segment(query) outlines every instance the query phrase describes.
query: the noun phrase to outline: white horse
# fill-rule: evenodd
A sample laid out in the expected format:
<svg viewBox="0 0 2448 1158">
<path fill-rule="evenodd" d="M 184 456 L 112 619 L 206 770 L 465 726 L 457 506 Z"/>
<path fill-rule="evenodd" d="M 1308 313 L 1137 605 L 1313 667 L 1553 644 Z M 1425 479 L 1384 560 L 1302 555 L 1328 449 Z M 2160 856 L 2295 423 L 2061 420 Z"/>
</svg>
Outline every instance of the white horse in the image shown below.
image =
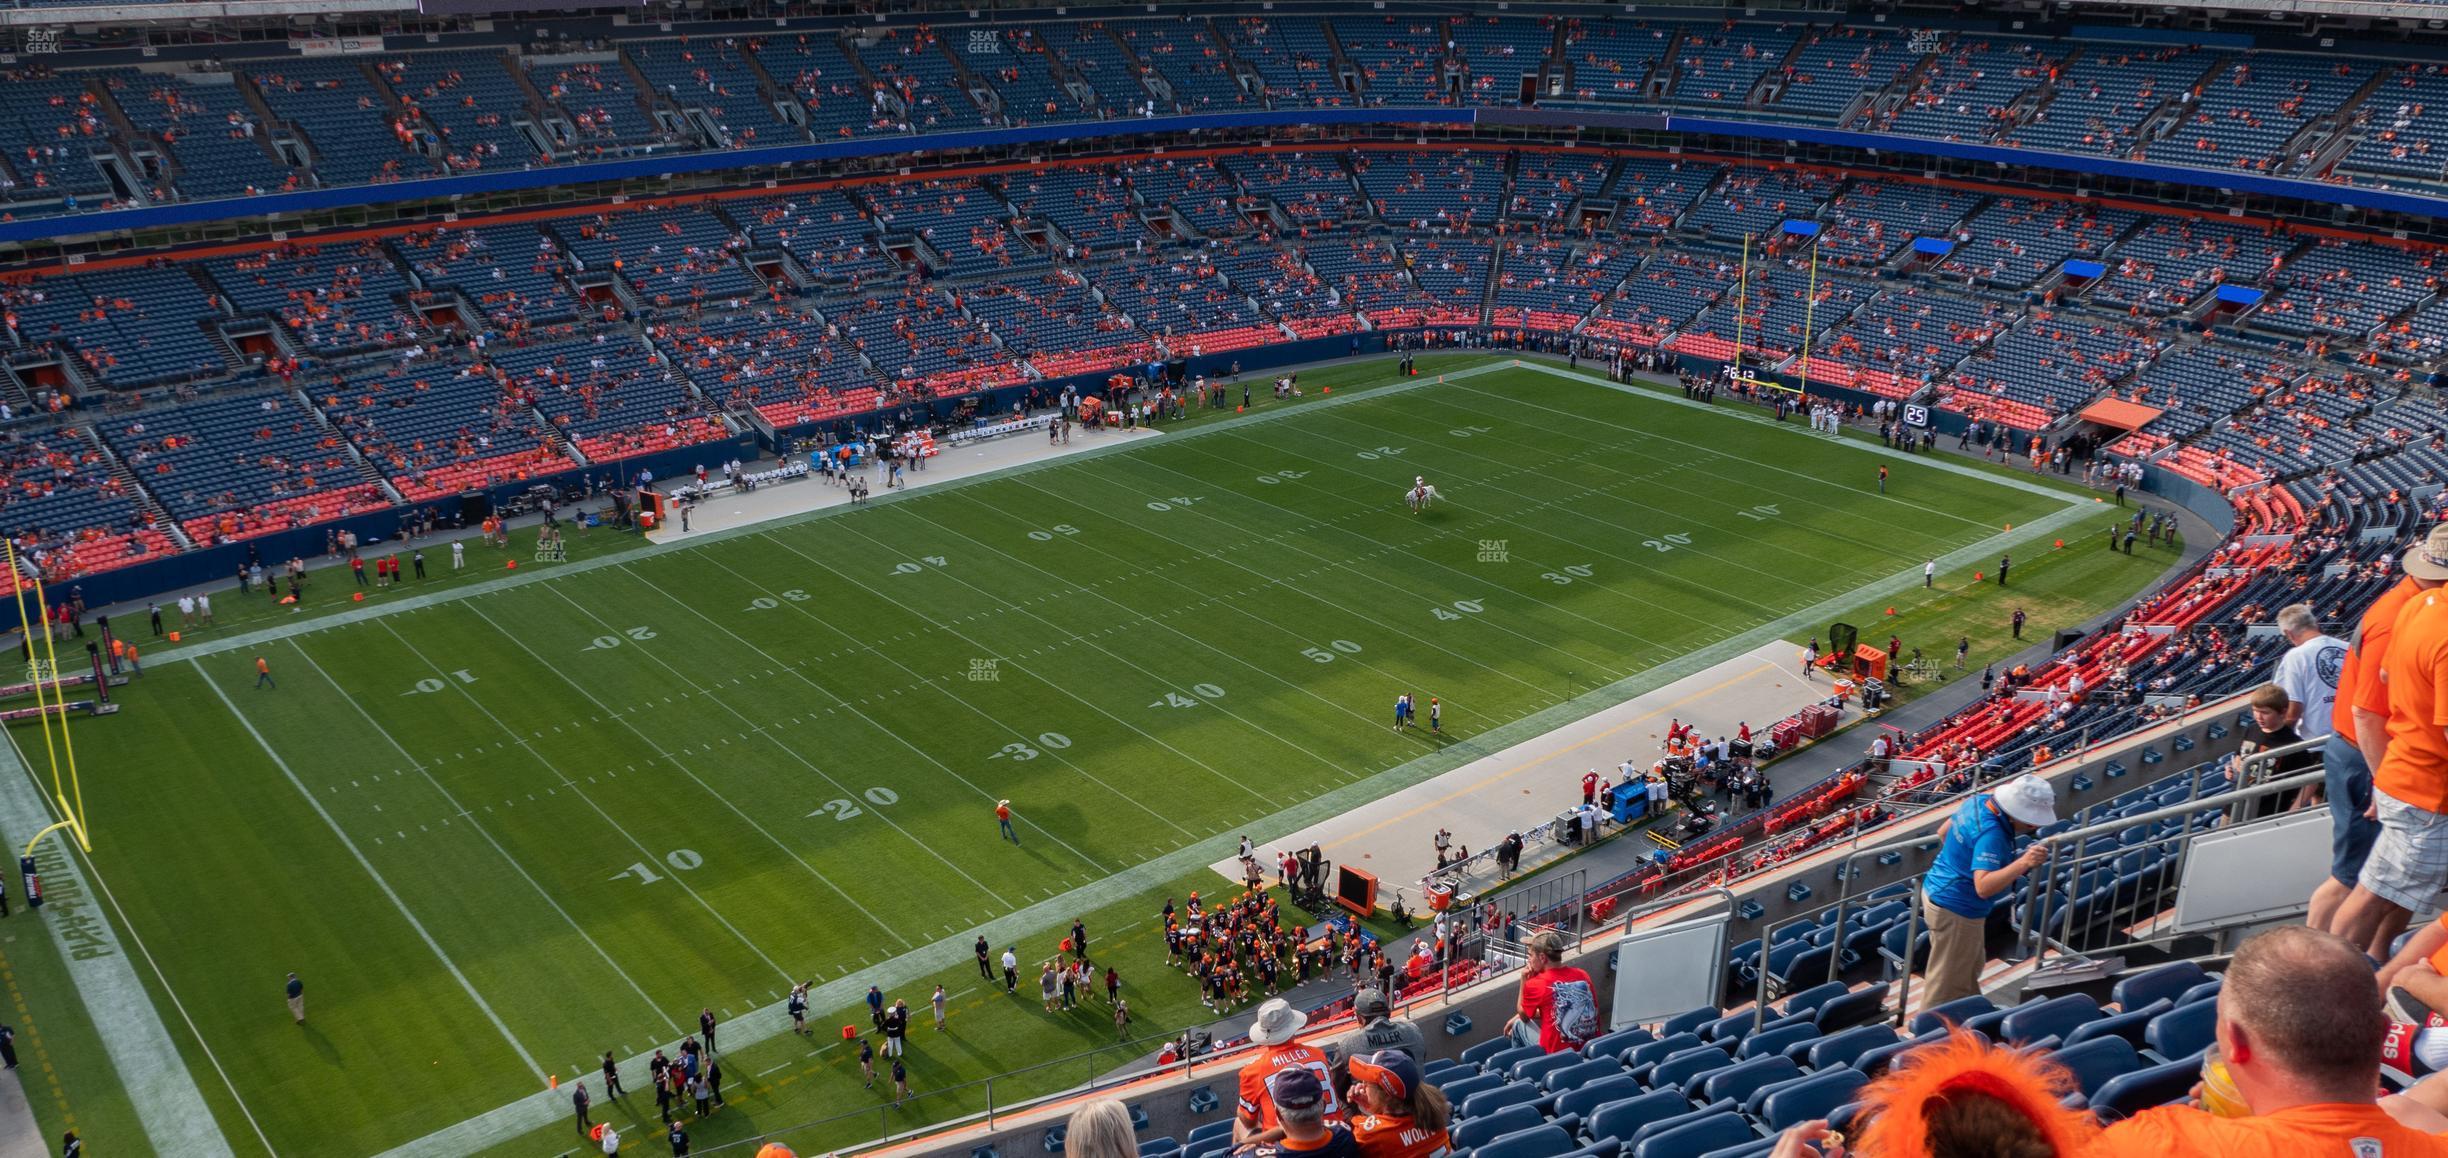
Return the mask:
<svg viewBox="0 0 2448 1158">
<path fill-rule="evenodd" d="M 1434 502 L 1440 498 L 1440 494 L 1434 486 L 1422 483 L 1407 491 L 1405 501 L 1412 513 L 1416 514 L 1424 512 Z"/>
</svg>

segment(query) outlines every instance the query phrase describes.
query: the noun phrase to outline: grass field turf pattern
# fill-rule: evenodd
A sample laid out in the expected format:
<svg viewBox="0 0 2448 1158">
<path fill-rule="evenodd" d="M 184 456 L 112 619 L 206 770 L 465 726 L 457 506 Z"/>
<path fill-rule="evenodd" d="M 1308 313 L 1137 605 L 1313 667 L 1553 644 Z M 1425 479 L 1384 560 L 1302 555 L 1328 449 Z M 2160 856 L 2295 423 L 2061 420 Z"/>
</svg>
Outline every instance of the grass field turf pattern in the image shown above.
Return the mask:
<svg viewBox="0 0 2448 1158">
<path fill-rule="evenodd" d="M 1385 727 L 1396 691 L 1442 697 L 1449 731 L 1465 738 L 2065 507 L 2068 500 L 1896 455 L 1886 498 L 1863 447 L 1528 370 L 1493 369 L 1043 467 L 340 624 L 148 671 L 116 717 L 75 727 L 98 865 L 212 1054 L 164 1012 L 234 1147 L 259 1152 L 237 1098 L 282 1154 L 365 1154 L 408 1142 L 576 1073 L 671 1042 L 709 1005 L 730 1020 L 773 1005 L 794 980 L 833 981 L 1094 883 L 1090 925 L 1121 964 L 1142 1030 L 1189 1024 L 1201 1011 L 1152 934 L 1155 906 L 1212 875 L 1132 876 L 1129 869 L 1377 772 L 1434 755 L 1439 741 Z M 1054 1018 L 983 988 L 956 1001 L 953 1043 L 932 1044 L 923 985 L 895 990 L 917 1009 L 912 1084 L 933 1091 L 1112 1039 L 1100 1013 Z M 783 1037 L 726 1058 L 733 1109 L 697 1129 L 699 1147 L 872 1104 L 844 1050 Z M 2074 560 L 2060 567 L 2097 611 L 2131 595 L 2163 562 Z M 309 983 L 309 1026 L 290 1025 L 277 991 L 292 968 Z M 1417 518 L 1399 503 L 1414 473 L 1439 485 L 1447 502 Z M 903 1111 L 910 1127 L 983 1102 L 978 1092 Z M 1379 364 L 1303 377 L 1313 385 L 1384 381 Z M 1012 798 L 1024 843 L 997 841 L 991 807 Z M 575 1139 L 564 1126 L 497 1152 L 551 1153 Z M 253 655 L 268 659 L 278 688 L 254 688 Z M 955 991 L 978 980 L 966 963 L 943 973 Z M 818 1008 L 819 1027 L 865 1019 Z"/>
</svg>

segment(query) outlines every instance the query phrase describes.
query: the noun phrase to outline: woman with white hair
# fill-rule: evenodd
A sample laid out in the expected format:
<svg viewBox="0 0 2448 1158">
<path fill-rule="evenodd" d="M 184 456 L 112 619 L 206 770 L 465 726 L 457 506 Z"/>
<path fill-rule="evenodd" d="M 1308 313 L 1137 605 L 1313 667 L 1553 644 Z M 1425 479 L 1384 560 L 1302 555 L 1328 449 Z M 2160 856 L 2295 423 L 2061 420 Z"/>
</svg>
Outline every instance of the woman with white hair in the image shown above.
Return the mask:
<svg viewBox="0 0 2448 1158">
<path fill-rule="evenodd" d="M 1119 1099 L 1105 1098 L 1088 1103 L 1072 1116 L 1064 1141 L 1066 1158 L 1138 1158 L 1134 1130 L 1128 1110 Z"/>
</svg>

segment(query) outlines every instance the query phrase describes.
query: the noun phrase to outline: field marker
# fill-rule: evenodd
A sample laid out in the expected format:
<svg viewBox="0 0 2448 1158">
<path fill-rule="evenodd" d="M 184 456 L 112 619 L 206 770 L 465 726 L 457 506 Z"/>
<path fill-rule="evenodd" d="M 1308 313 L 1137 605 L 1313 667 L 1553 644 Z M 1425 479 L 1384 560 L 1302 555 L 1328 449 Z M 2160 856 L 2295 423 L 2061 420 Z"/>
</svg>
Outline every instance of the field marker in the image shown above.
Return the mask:
<svg viewBox="0 0 2448 1158">
<path fill-rule="evenodd" d="M 199 671 L 203 681 L 319 816 L 453 978 L 540 1082 L 548 1072 L 541 1066 L 412 911 L 375 866 L 324 807 L 301 782 L 285 759 L 271 746 L 249 718 L 244 715 L 217 682 Z"/>
</svg>

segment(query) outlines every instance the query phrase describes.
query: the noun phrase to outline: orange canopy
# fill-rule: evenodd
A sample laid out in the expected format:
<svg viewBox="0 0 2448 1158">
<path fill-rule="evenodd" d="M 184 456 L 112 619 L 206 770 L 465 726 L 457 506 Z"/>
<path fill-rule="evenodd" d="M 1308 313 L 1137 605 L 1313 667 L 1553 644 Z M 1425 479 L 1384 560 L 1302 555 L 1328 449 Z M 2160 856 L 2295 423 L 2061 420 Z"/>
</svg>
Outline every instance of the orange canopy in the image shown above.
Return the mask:
<svg viewBox="0 0 2448 1158">
<path fill-rule="evenodd" d="M 2137 430 L 2162 414 L 2162 410 L 2137 403 L 2114 399 L 2103 399 L 2084 408 L 2078 415 L 2082 420 L 2122 430 Z"/>
</svg>

